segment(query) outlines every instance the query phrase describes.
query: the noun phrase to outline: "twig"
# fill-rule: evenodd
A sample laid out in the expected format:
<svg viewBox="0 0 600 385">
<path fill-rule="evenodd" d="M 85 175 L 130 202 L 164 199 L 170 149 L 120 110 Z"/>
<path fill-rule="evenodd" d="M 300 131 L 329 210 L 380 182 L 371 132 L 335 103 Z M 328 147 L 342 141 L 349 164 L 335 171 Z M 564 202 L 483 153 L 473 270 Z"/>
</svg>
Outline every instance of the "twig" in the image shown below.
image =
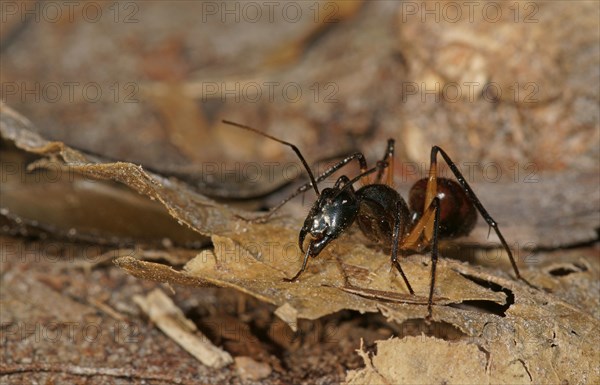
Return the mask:
<svg viewBox="0 0 600 385">
<path fill-rule="evenodd" d="M 113 368 L 103 368 L 85 367 L 68 364 L 45 364 L 29 364 L 25 365 L 21 364 L 4 364 L 0 365 L 0 375 L 7 375 L 23 373 L 38 372 L 44 372 L 63 373 L 81 376 L 104 376 L 137 379 L 135 380 L 163 381 L 175 384 L 180 384 L 187 385 L 198 384 L 198 380 L 188 380 L 179 378 L 175 378 L 171 375 L 167 374 L 153 374 L 141 372 L 135 369 Z"/>
<path fill-rule="evenodd" d="M 158 327 L 168 336 L 202 363 L 210 367 L 217 368 L 221 368 L 232 363 L 233 359 L 229 353 L 213 345 L 209 339 L 196 329 L 195 324 L 185 317 L 183 313 L 173 302 L 170 298 L 159 289 L 156 289 L 145 297 L 135 295 L 134 300 Z"/>
</svg>

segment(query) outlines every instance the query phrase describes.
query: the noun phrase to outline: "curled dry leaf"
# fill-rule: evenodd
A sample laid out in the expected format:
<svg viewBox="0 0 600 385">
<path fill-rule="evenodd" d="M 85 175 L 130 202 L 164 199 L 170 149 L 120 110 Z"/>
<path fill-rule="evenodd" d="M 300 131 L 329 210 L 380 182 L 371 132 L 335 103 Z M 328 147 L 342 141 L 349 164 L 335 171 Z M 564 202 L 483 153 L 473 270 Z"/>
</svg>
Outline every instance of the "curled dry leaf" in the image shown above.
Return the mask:
<svg viewBox="0 0 600 385">
<path fill-rule="evenodd" d="M 136 193 L 134 186 L 142 188 L 135 178 L 145 176 L 138 166 L 127 163 L 100 164 L 97 158 L 72 149 L 60 142 L 46 141 L 34 132 L 29 121 L 5 105 L 0 103 L 0 162 L 2 166 L 2 182 L 0 186 L 2 197 L 2 216 L 18 226 L 28 227 L 70 239 L 112 244 L 163 244 L 165 240 L 176 245 L 195 246 L 206 244 L 208 239 L 189 228 L 180 226 L 151 195 Z M 89 166 L 89 172 L 79 172 Z M 115 183 L 110 180 L 123 182 Z"/>
<path fill-rule="evenodd" d="M 309 264 L 309 268 L 297 283 L 286 283 L 283 278 L 292 276 L 300 266 L 302 256 L 296 244 L 300 218 L 277 217 L 265 224 L 255 224 L 240 220 L 233 209 L 200 195 L 183 183 L 158 176 L 130 163 L 101 163 L 61 143 L 49 142 L 27 130 L 28 123 L 19 120 L 14 112 L 3 106 L 1 133 L 3 137 L 25 151 L 57 159 L 72 170 L 85 176 L 118 182 L 163 205 L 171 216 L 188 229 L 211 238 L 214 248 L 200 253 L 179 271 L 165 265 L 126 257 L 116 260 L 117 265 L 138 277 L 164 282 L 200 286 L 211 285 L 234 288 L 280 307 L 277 313 L 294 329 L 296 317 L 314 319 L 345 309 L 361 312 L 381 312 L 392 322 L 401 323 L 425 316 L 429 279 L 429 257 L 414 255 L 401 262 L 418 296 L 409 296 L 402 282 L 390 267 L 389 256 L 350 233 L 342 236 Z M 427 350 L 435 354 L 440 365 L 455 365 L 457 358 L 451 353 L 456 346 L 460 353 L 482 358 L 473 369 L 488 382 L 547 382 L 592 383 L 600 380 L 597 358 L 599 354 L 598 317 L 599 300 L 585 294 L 594 290 L 599 272 L 597 255 L 568 255 L 560 263 L 582 266 L 563 276 L 548 272 L 564 270 L 523 269 L 522 274 L 539 289 L 534 289 L 521 282 L 508 278 L 505 272 L 445 259 L 440 260 L 436 282 L 436 304 L 433 311 L 434 325 L 452 325 L 463 334 L 458 344 L 439 339 L 407 340 L 381 345 L 382 350 L 364 370 L 376 370 L 381 377 L 404 375 L 397 370 L 423 371 Z M 422 358 L 404 362 L 402 368 L 385 369 L 386 362 L 400 363 L 406 354 L 407 344 L 415 346 Z M 354 373 L 347 380 L 356 384 L 355 378 L 380 378 L 367 373 L 361 375 Z M 459 382 L 464 378 L 447 376 L 448 383 Z M 388 353 L 397 358 L 389 360 L 377 356 Z M 566 286 L 568 280 L 577 280 L 578 285 Z"/>
</svg>

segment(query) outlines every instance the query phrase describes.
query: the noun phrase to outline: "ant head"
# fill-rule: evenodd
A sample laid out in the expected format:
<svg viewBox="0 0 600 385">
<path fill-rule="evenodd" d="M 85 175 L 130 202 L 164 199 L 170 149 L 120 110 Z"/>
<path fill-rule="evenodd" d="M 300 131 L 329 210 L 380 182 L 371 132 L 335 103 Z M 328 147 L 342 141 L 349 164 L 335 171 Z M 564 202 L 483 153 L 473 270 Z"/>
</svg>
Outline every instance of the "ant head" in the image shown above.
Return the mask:
<svg viewBox="0 0 600 385">
<path fill-rule="evenodd" d="M 307 233 L 312 237 L 309 247 L 311 257 L 317 256 L 330 241 L 336 238 L 353 223 L 357 215 L 359 207 L 359 203 L 357 198 L 353 189 L 336 187 L 323 189 L 310 211 L 299 234 L 299 243 L 300 249 L 304 252 L 303 244 Z"/>
</svg>

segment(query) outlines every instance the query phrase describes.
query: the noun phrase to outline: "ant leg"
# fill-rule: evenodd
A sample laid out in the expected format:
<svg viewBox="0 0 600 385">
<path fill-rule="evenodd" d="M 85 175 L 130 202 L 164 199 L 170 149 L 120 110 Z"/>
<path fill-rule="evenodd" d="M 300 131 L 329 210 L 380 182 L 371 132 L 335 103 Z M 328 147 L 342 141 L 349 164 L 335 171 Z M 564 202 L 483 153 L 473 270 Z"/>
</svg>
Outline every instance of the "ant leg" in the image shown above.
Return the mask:
<svg viewBox="0 0 600 385">
<path fill-rule="evenodd" d="M 477 209 L 481 215 L 491 228 L 493 228 L 501 243 L 507 253 L 514 271 L 517 278 L 522 280 L 526 283 L 531 286 L 520 274 L 512 253 L 505 239 L 499 229 L 498 225 L 483 206 L 462 174 L 457 167 L 444 150 L 437 146 L 433 146 L 431 152 L 431 162 L 429 174 L 429 180 L 426 193 L 425 206 L 429 205 L 435 195 L 437 195 L 437 185 L 436 181 L 437 171 L 437 153 L 439 152 L 453 173 L 466 194 L 468 198 Z M 426 236 L 432 233 L 426 230 Z"/>
<path fill-rule="evenodd" d="M 440 209 L 440 200 L 436 196 L 432 202 L 432 206 L 435 213 L 433 223 L 434 230 L 433 231 L 433 238 L 431 254 L 431 267 L 430 286 L 430 290 L 428 300 L 428 314 L 425 320 L 431 320 L 432 316 L 432 310 L 433 298 L 435 282 L 436 272 L 436 268 L 438 257 L 438 235 L 439 231 Z"/>
<path fill-rule="evenodd" d="M 394 139 L 388 139 L 387 147 L 386 152 L 382 160 L 382 162 L 388 163 L 388 171 L 386 184 L 391 187 L 393 187 L 394 164 L 393 159 L 394 161 L 394 147 L 395 143 Z M 382 179 L 384 170 L 380 169 L 376 177 L 376 183 L 380 184 Z"/>
<path fill-rule="evenodd" d="M 322 182 L 324 180 L 332 174 L 356 159 L 358 161 L 361 171 L 361 173 L 367 171 L 367 164 L 364 156 L 361 152 L 357 152 L 343 159 L 339 162 L 328 169 L 316 178 L 316 183 Z M 242 219 L 257 223 L 264 223 L 278 210 L 289 201 L 304 192 L 312 188 L 312 181 L 310 181 L 300 187 L 293 193 L 271 209 L 265 214 L 253 219 L 249 219 L 239 216 Z"/>
<path fill-rule="evenodd" d="M 403 236 L 406 224 L 408 221 L 408 212 L 403 201 L 397 201 L 397 209 L 395 215 L 395 219 L 393 237 L 392 253 L 391 258 L 392 265 L 396 267 L 403 279 L 411 295 L 414 295 L 414 291 L 411 286 L 399 263 L 397 253 L 398 255 L 399 242 L 402 233 Z"/>
<path fill-rule="evenodd" d="M 432 202 L 424 211 L 423 214 L 413 226 L 411 231 L 402 239 L 401 249 L 406 250 L 411 250 L 419 252 L 425 249 L 433 237 L 422 239 L 422 235 L 426 233 L 429 228 L 431 229 L 432 233 L 436 230 L 434 225 L 433 214 L 434 214 L 431 210 L 433 203 L 439 198 L 435 197 Z"/>
<path fill-rule="evenodd" d="M 366 172 L 368 168 L 366 160 L 364 156 L 361 152 L 357 152 L 348 156 L 337 163 L 333 165 L 316 178 L 316 182 L 318 183 L 322 181 L 332 174 L 352 161 L 356 159 L 359 164 L 361 173 Z"/>
<path fill-rule="evenodd" d="M 376 165 L 372 168 L 362 172 L 351 180 L 345 176 L 341 176 L 336 183 L 334 187 L 338 187 L 343 182 L 346 184 L 341 188 L 339 193 L 346 189 L 351 188 L 353 184 L 357 182 L 361 179 L 377 171 L 385 169 L 388 165 L 387 163 L 382 161 L 378 161 Z"/>
<path fill-rule="evenodd" d="M 312 255 L 312 253 L 313 241 L 311 240 L 307 249 L 303 262 L 301 269 L 291 278 L 292 279 L 286 278 L 282 279 L 286 282 L 295 282 L 299 277 L 305 270 L 307 266 L 308 257 Z"/>
<path fill-rule="evenodd" d="M 422 216 L 410 232 L 402 241 L 400 248 L 402 250 L 412 249 L 422 250 L 423 248 L 418 242 L 422 235 L 430 223 L 433 227 L 433 232 L 431 252 L 431 265 L 430 288 L 428 300 L 428 314 L 426 319 L 431 319 L 435 281 L 436 268 L 438 257 L 438 238 L 439 228 L 440 206 L 440 199 L 436 196 L 424 212 Z M 394 250 L 397 246 L 394 243 Z"/>
</svg>

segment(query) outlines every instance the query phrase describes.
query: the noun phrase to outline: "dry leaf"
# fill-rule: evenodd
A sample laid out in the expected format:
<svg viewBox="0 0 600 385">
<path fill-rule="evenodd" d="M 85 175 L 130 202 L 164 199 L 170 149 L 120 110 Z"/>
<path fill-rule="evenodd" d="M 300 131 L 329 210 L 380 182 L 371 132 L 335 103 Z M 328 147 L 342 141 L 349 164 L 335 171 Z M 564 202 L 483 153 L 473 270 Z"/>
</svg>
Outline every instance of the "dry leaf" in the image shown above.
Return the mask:
<svg viewBox="0 0 600 385">
<path fill-rule="evenodd" d="M 300 281 L 295 283 L 282 282 L 282 278 L 292 276 L 298 269 L 302 258 L 296 244 L 300 218 L 277 217 L 265 224 L 253 224 L 238 219 L 234 210 L 200 195 L 183 183 L 163 178 L 132 164 L 122 162 L 101 164 L 61 143 L 48 142 L 28 131 L 4 106 L 1 127 L 3 137 L 14 142 L 17 147 L 33 153 L 57 158 L 74 171 L 89 177 L 116 181 L 162 204 L 174 218 L 200 234 L 211 237 L 214 249 L 204 251 L 188 262 L 182 272 L 168 266 L 127 257 L 118 259 L 117 264 L 136 276 L 163 282 L 231 287 L 286 309 L 284 319 L 293 327 L 296 317 L 314 319 L 344 309 L 366 312 L 382 312 L 392 322 L 402 324 L 408 320 L 422 318 L 426 313 L 425 299 L 428 293 L 429 277 L 428 256 L 411 256 L 401 262 L 417 294 L 411 298 L 394 271 L 390 271 L 389 256 L 364 243 L 364 239 L 351 233 L 341 237 L 310 263 Z M 487 364 L 473 368 L 492 382 L 516 381 L 525 369 L 532 382 L 550 382 L 589 383 L 600 380 L 597 363 L 599 340 L 597 335 L 599 299 L 585 294 L 596 285 L 599 270 L 597 256 L 566 255 L 559 265 L 549 269 L 523 269 L 522 274 L 540 290 L 506 277 L 506 273 L 442 258 L 438 266 L 435 307 L 433 311 L 434 325 L 453 325 L 462 333 L 460 349 L 468 353 L 476 350 L 488 358 Z M 445 343 L 434 342 L 440 352 L 447 351 Z M 562 293 L 569 280 L 580 282 Z M 450 365 L 455 362 L 445 354 L 440 359 Z M 384 364 L 374 358 L 373 367 Z M 401 347 L 396 353 L 404 354 Z"/>
<path fill-rule="evenodd" d="M 462 272 L 483 283 L 488 282 L 510 289 L 511 303 L 502 314 L 485 313 L 473 311 L 447 312 L 445 308 L 440 319 L 458 327 L 463 334 L 458 341 L 448 341 L 438 337 L 408 337 L 377 342 L 377 354 L 371 358 L 361 353 L 367 364 L 363 370 L 348 372 L 347 384 L 393 383 L 398 382 L 463 384 L 468 383 L 554 383 L 587 384 L 600 382 L 600 369 L 597 364 L 597 358 L 600 353 L 597 330 L 600 325 L 597 317 L 583 309 L 540 290 L 525 289 L 513 286 L 510 281 L 483 274 L 473 274 L 461 268 Z M 390 320 L 402 323 L 407 319 L 405 313 L 384 305 L 381 310 Z M 597 263 L 591 276 L 578 278 L 589 279 L 599 274 Z M 597 297 L 590 306 L 597 311 L 599 305 Z"/>
</svg>

